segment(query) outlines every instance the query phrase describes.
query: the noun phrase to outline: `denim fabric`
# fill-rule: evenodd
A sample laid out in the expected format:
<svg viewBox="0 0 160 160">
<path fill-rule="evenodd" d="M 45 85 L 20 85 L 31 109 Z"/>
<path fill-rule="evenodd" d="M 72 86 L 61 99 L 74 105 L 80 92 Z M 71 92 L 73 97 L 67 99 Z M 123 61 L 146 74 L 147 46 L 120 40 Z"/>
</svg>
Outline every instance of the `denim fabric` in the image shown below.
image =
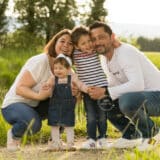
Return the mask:
<svg viewBox="0 0 160 160">
<path fill-rule="evenodd" d="M 160 116 L 160 91 L 148 91 L 144 92 L 135 92 L 124 94 L 124 95 L 120 97 L 119 101 L 120 109 L 122 112 L 124 114 L 134 123 L 141 132 L 144 138 L 148 138 L 153 136 L 156 135 L 159 129 L 150 117 L 151 116 Z"/>
<path fill-rule="evenodd" d="M 58 84 L 58 77 L 55 78 L 55 84 L 54 88 L 49 107 L 48 114 L 48 124 L 52 126 L 74 126 L 75 122 L 75 108 L 76 98 L 72 96 L 71 85 L 71 77 L 69 74 L 68 78 L 68 82 L 65 84 Z"/>
<path fill-rule="evenodd" d="M 94 100 L 90 98 L 87 94 L 84 94 L 84 105 L 86 113 L 87 127 L 87 132 L 88 138 L 91 138 L 95 140 L 98 138 L 102 138 L 106 137 L 107 124 L 106 120 L 107 120 L 105 111 L 101 110 L 97 103 L 97 100 Z M 99 135 L 99 136 L 96 136 L 96 133 L 98 127 Z"/>
<path fill-rule="evenodd" d="M 141 132 L 136 129 L 135 125 L 131 124 L 129 119 L 125 117 L 123 113 L 120 111 L 119 106 L 118 100 L 116 100 L 115 102 L 114 100 L 115 106 L 116 107 L 113 107 L 110 111 L 106 112 L 108 120 L 122 133 L 122 137 L 126 139 L 134 139 L 142 137 L 141 136 Z"/>
<path fill-rule="evenodd" d="M 22 137 L 27 130 L 28 135 L 29 134 L 33 134 L 36 133 L 41 129 L 42 123 L 42 119 L 46 118 L 48 111 L 49 99 L 46 100 L 41 102 L 40 102 L 38 106 L 34 108 L 27 105 L 28 104 L 20 103 L 14 103 L 2 109 L 2 114 L 4 118 L 7 122 L 13 126 L 12 131 L 14 137 Z"/>
</svg>

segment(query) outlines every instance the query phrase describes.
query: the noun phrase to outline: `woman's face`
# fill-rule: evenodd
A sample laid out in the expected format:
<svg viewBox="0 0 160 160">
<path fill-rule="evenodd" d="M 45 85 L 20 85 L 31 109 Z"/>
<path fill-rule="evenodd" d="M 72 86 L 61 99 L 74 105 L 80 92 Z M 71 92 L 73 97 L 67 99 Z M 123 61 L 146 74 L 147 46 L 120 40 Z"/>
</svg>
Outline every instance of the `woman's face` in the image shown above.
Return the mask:
<svg viewBox="0 0 160 160">
<path fill-rule="evenodd" d="M 71 56 L 73 49 L 73 45 L 71 40 L 71 36 L 67 34 L 65 34 L 61 36 L 57 41 L 55 46 L 55 50 L 57 54 L 58 55 L 62 53 L 68 56 Z"/>
</svg>

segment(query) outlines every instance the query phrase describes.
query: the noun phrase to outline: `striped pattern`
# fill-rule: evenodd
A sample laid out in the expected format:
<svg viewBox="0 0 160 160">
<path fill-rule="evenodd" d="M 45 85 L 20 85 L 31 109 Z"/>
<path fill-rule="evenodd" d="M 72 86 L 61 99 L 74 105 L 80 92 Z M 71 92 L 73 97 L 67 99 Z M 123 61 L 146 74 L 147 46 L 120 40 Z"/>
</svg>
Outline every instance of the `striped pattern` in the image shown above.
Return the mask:
<svg viewBox="0 0 160 160">
<path fill-rule="evenodd" d="M 74 54 L 73 59 L 74 57 L 74 62 L 76 66 L 76 71 L 80 80 L 86 84 L 86 85 L 93 86 L 103 87 L 108 85 L 108 84 L 105 73 L 104 72 L 101 66 L 99 57 L 98 56 L 95 52 L 89 53 L 83 53 L 79 51 L 75 51 Z"/>
</svg>

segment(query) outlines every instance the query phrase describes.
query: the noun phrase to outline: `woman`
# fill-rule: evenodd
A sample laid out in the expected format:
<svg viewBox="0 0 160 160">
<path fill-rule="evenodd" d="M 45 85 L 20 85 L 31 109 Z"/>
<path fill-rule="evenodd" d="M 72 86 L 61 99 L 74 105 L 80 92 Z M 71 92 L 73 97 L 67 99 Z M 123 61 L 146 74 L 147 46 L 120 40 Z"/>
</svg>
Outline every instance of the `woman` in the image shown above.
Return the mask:
<svg viewBox="0 0 160 160">
<path fill-rule="evenodd" d="M 33 134 L 37 132 L 41 129 L 43 119 L 47 118 L 48 109 L 49 101 L 49 96 L 51 91 L 51 87 L 45 83 L 48 79 L 53 73 L 53 63 L 56 56 L 63 52 L 66 55 L 71 56 L 73 50 L 73 46 L 71 41 L 70 30 L 64 29 L 55 35 L 48 43 L 45 47 L 45 53 L 34 56 L 30 58 L 22 68 L 16 79 L 6 95 L 3 102 L 2 107 L 2 114 L 7 122 L 12 125 L 12 128 L 8 131 L 7 136 L 7 149 L 11 151 L 15 151 L 19 149 L 20 140 L 23 135 L 26 131 L 27 134 Z"/>
</svg>

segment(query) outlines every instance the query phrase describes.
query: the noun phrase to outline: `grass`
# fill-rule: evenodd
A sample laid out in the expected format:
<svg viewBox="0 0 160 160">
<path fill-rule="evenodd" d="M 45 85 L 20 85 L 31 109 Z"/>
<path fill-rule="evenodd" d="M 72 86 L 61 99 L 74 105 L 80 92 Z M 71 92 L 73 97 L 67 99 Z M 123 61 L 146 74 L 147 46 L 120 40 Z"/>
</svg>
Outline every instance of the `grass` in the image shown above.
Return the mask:
<svg viewBox="0 0 160 160">
<path fill-rule="evenodd" d="M 160 70 L 160 52 L 145 52 L 145 55 L 157 66 Z"/>
</svg>

